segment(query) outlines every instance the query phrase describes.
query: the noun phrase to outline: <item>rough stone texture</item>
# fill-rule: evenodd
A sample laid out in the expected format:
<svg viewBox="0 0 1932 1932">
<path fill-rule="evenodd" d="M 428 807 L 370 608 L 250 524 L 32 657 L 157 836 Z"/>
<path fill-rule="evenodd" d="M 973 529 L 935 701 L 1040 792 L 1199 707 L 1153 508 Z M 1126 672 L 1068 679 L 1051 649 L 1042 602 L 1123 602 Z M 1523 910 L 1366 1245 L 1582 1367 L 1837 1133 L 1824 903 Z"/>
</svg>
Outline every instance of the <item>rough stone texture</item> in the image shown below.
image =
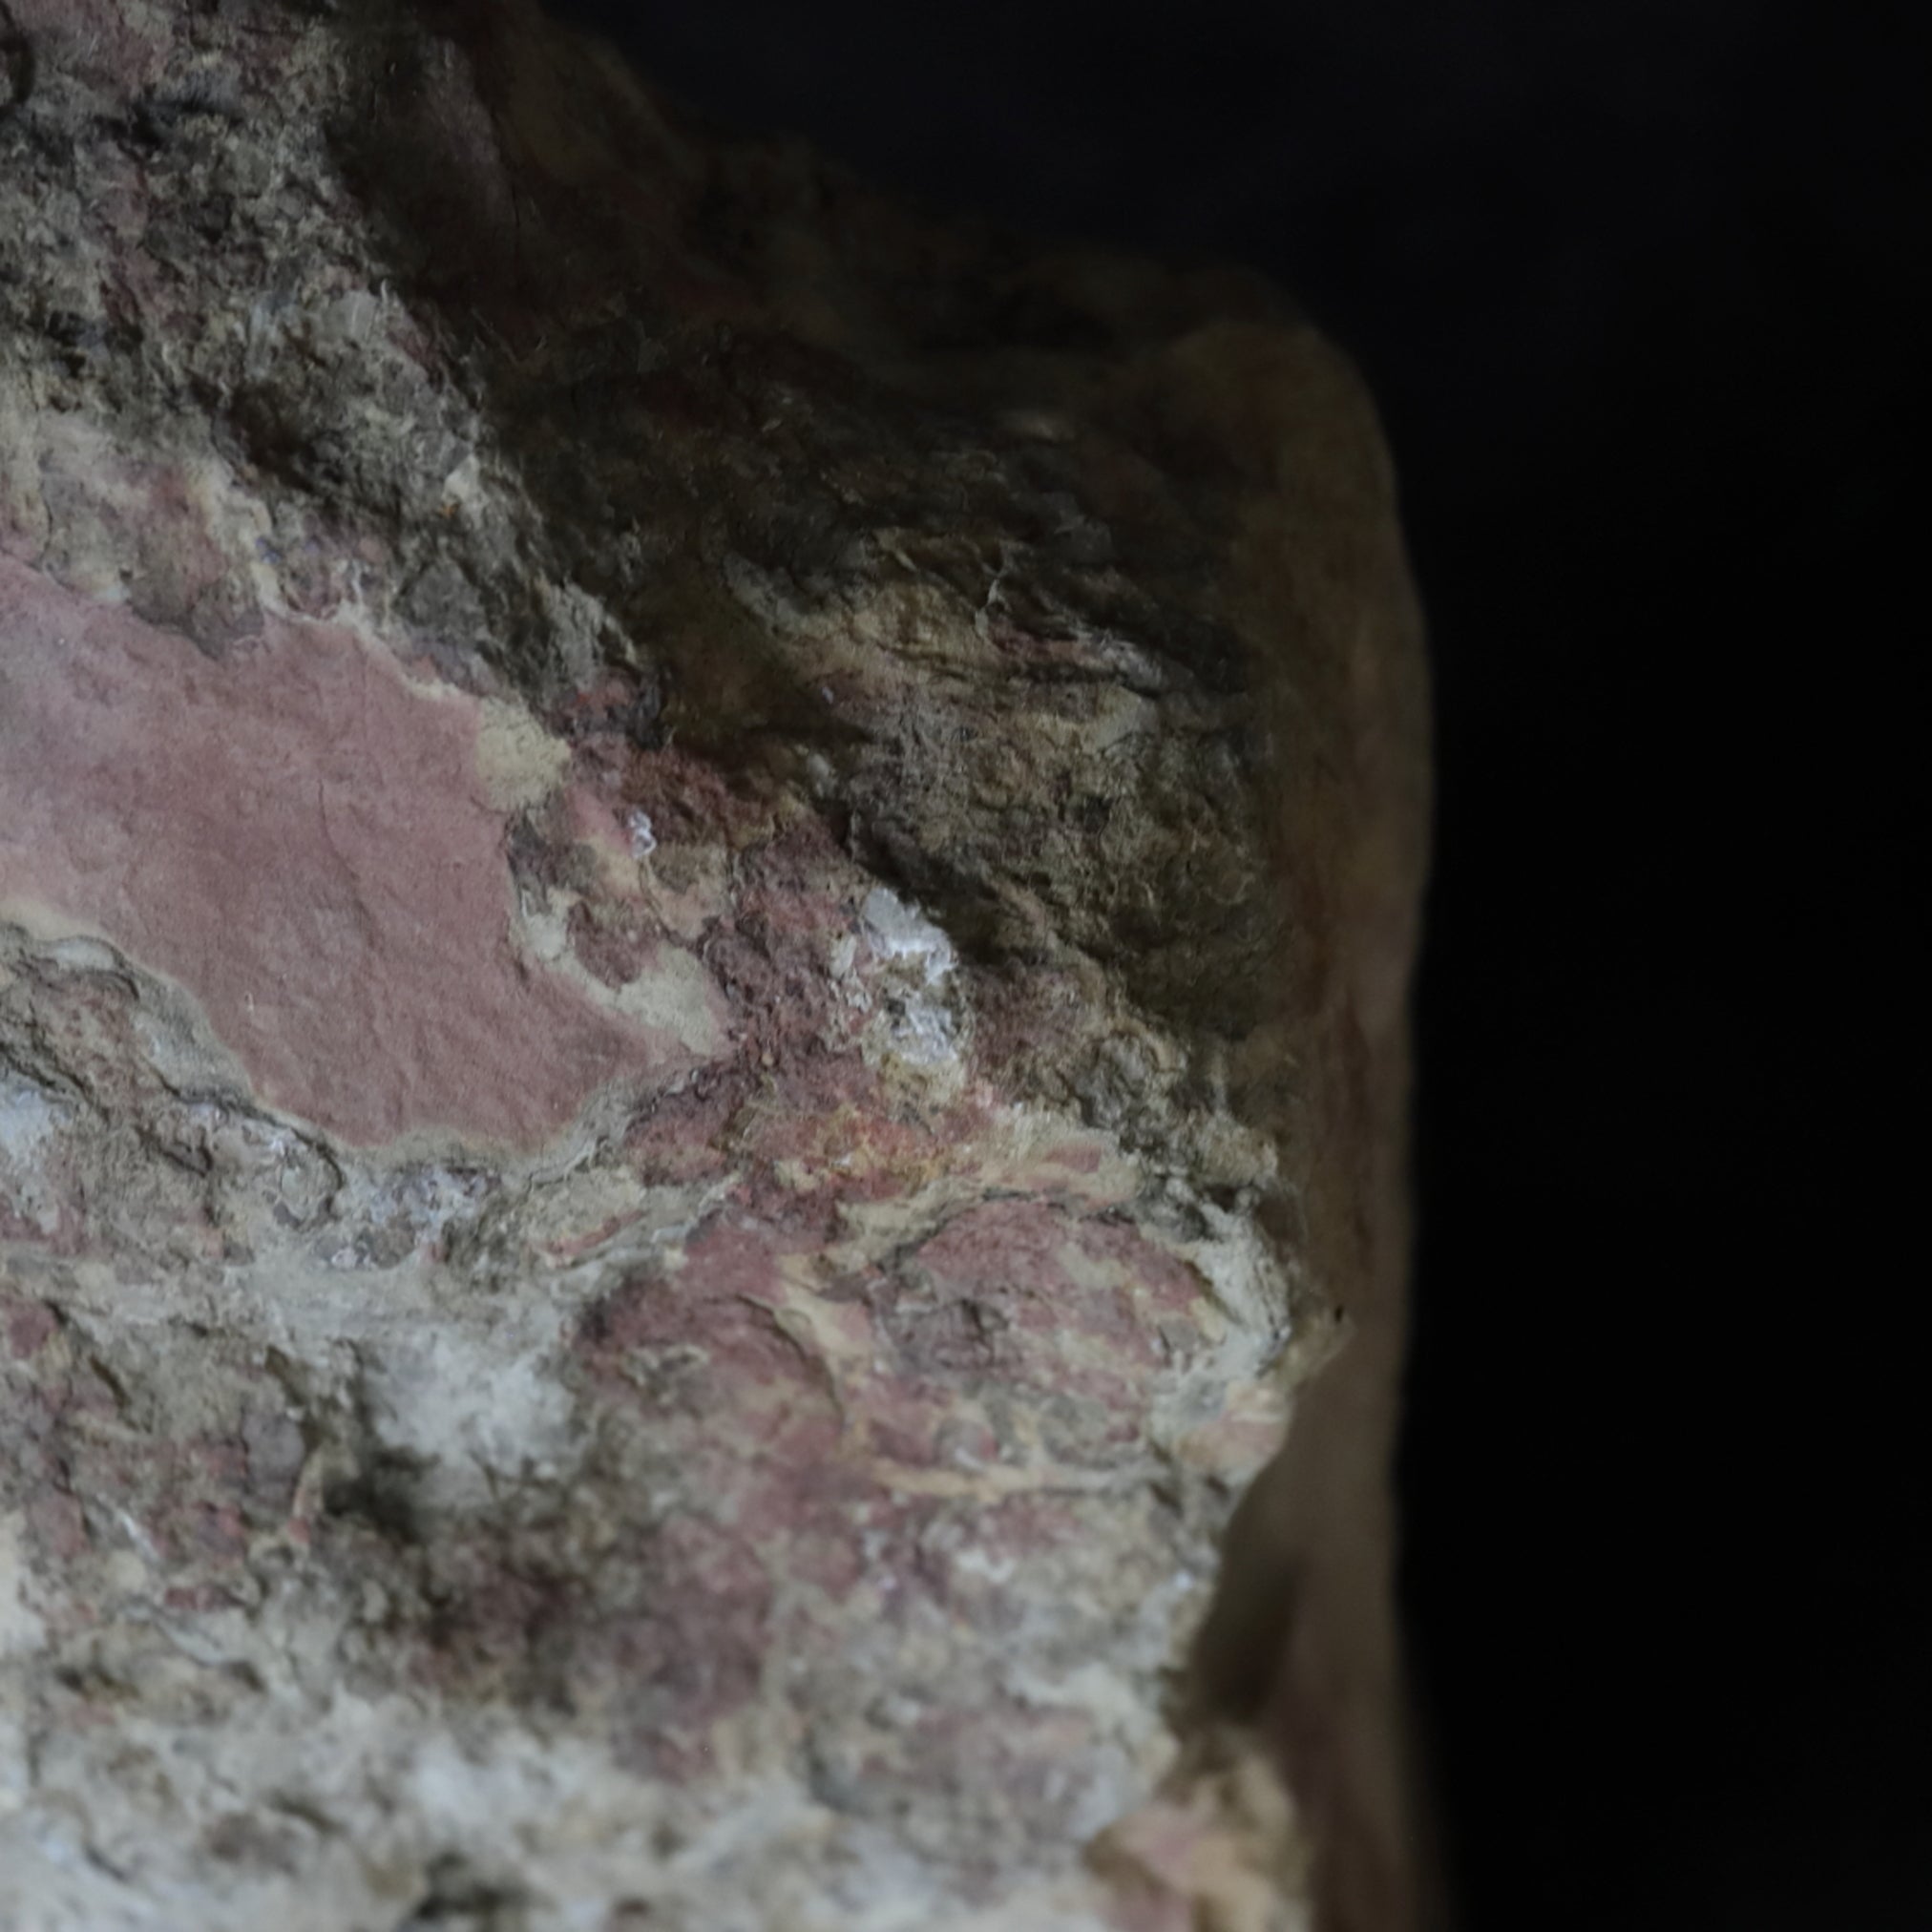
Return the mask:
<svg viewBox="0 0 1932 1932">
<path fill-rule="evenodd" d="M 1402 1025 L 1423 816 L 1418 652 L 1384 458 L 1357 383 L 1280 297 L 1249 277 L 1059 253 L 911 216 L 799 150 L 717 141 L 670 115 L 616 59 L 509 2 L 447 9 L 240 0 L 11 0 L 0 9 L 0 1924 L 9 1932 L 399 1928 L 1121 1928 L 1402 1927 L 1413 1914 L 1382 1480 L 1400 1341 Z M 1284 1455 L 1228 1524 L 1292 1415 Z"/>
</svg>

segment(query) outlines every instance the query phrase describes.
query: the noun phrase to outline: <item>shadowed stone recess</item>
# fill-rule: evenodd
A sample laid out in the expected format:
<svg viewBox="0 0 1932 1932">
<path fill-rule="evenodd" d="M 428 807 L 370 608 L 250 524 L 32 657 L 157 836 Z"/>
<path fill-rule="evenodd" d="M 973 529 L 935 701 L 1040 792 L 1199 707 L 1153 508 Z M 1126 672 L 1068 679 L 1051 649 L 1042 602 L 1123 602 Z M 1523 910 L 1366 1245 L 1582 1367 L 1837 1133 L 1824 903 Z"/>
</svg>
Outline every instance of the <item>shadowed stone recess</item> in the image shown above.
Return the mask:
<svg viewBox="0 0 1932 1932">
<path fill-rule="evenodd" d="M 1419 640 L 1377 427 L 1350 368 L 1261 280 L 1058 248 L 907 210 L 796 146 L 721 139 L 530 6 L 8 0 L 0 8 L 0 1925 L 22 1932 L 364 1932 L 364 1928 L 1398 1932 L 1416 1916 L 1387 1505 L 1404 1259 L 1404 1001 L 1421 873 L 1426 770 Z"/>
</svg>

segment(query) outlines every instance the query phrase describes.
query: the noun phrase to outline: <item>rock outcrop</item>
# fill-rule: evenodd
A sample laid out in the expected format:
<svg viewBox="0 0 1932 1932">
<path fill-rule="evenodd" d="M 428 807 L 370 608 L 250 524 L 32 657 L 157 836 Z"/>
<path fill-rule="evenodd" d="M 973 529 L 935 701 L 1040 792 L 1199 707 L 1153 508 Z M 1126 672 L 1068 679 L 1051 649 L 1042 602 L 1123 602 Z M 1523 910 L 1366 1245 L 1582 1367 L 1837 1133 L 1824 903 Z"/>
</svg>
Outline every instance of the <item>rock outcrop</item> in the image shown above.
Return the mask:
<svg viewBox="0 0 1932 1932">
<path fill-rule="evenodd" d="M 1420 661 L 1384 455 L 1355 378 L 1278 294 L 1244 273 L 1170 270 L 914 217 L 798 149 L 717 140 L 674 116 L 613 56 L 509 0 L 466 7 L 12 0 L 0 7 L 0 1922 L 11 1932 L 346 1932 L 393 1927 L 968 1928 L 1404 1926 L 1412 1915 L 1385 1497 L 1402 1277 L 1403 1005 L 1422 849 Z"/>
</svg>

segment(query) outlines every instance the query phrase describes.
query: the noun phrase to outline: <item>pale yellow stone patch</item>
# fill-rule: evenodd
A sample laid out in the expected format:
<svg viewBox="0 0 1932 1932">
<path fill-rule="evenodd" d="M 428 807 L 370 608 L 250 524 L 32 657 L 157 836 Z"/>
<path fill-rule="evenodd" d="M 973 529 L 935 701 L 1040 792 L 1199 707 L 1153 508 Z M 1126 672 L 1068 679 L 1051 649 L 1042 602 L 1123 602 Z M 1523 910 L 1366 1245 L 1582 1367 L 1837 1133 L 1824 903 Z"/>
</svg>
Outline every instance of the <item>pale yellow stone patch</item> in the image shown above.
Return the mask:
<svg viewBox="0 0 1932 1932">
<path fill-rule="evenodd" d="M 570 761 L 569 746 L 543 727 L 523 704 L 488 697 L 481 701 L 476 755 L 477 767 L 492 808 L 504 811 L 521 810 L 538 803 L 559 785 Z"/>
</svg>

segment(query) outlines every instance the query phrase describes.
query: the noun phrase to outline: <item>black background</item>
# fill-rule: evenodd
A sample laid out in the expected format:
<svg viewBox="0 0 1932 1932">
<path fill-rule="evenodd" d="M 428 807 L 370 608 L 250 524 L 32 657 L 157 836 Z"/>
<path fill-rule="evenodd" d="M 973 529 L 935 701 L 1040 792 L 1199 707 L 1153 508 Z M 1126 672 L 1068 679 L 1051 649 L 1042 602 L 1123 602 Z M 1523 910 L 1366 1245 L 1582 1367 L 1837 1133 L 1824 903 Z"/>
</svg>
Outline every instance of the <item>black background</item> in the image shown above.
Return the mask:
<svg viewBox="0 0 1932 1932">
<path fill-rule="evenodd" d="M 1923 733 L 1903 693 L 1927 634 L 1916 473 L 1924 441 L 1927 177 L 1912 139 L 1932 100 L 1926 7 L 1778 7 L 1743 0 L 1281 0 L 1274 6 L 924 0 L 559 0 L 556 10 L 599 24 L 671 93 L 745 131 L 794 131 L 897 189 L 1055 234 L 1248 260 L 1286 282 L 1367 368 L 1395 445 L 1436 659 L 1438 839 L 1422 984 L 1418 1320 L 1403 1464 L 1406 1598 L 1461 1924 L 1875 1932 L 1932 1926 L 1929 1648 L 1907 1569 L 1924 1536 L 1916 1150 L 1924 1085 L 1905 912 L 1922 895 L 1923 848 L 1905 788 Z"/>
</svg>

